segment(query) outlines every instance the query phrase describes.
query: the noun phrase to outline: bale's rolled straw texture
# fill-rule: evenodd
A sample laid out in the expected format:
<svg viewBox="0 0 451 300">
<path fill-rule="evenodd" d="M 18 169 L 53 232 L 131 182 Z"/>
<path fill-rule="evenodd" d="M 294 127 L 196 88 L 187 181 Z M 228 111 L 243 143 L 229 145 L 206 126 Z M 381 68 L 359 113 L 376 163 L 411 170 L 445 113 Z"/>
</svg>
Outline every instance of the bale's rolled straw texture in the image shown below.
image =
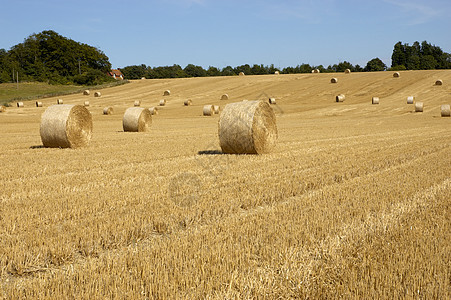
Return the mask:
<svg viewBox="0 0 451 300">
<path fill-rule="evenodd" d="M 435 85 L 442 85 L 443 83 L 444 82 L 440 79 L 438 80 L 436 80 Z"/>
<path fill-rule="evenodd" d="M 22 102 L 17 102 L 17 107 L 21 108 L 24 107 L 24 103 Z"/>
<path fill-rule="evenodd" d="M 152 122 L 152 117 L 150 112 L 148 109 L 139 107 L 131 107 L 126 110 L 123 117 L 123 128 L 125 132 L 144 132 L 148 130 Z"/>
<path fill-rule="evenodd" d="M 203 108 L 203 115 L 206 116 L 210 116 L 214 115 L 214 106 L 212 105 L 205 105 Z"/>
<path fill-rule="evenodd" d="M 40 131 L 41 139 L 45 147 L 60 148 L 77 148 L 86 146 L 89 144 L 92 134 L 93 125 L 91 113 L 84 107 L 80 105 L 52 105 L 46 109 L 41 118 Z"/>
<path fill-rule="evenodd" d="M 2 105 L 0 105 L 0 112 L 5 112 L 6 111 L 6 107 Z"/>
<path fill-rule="evenodd" d="M 219 114 L 220 112 L 220 106 L 219 105 L 215 105 L 213 106 L 214 112 L 215 114 Z"/>
<path fill-rule="evenodd" d="M 451 117 L 451 106 L 448 104 L 445 104 L 441 105 L 441 117 Z"/>
<path fill-rule="evenodd" d="M 350 69 L 346 69 L 344 73 L 347 74 L 351 73 L 351 70 Z"/>
<path fill-rule="evenodd" d="M 84 105 L 85 107 L 90 106 L 90 102 L 88 101 L 84 101 Z"/>
<path fill-rule="evenodd" d="M 166 105 L 166 101 L 167 100 L 164 99 L 160 100 L 159 105 L 161 106 L 165 106 Z"/>
<path fill-rule="evenodd" d="M 158 113 L 158 108 L 156 107 L 150 107 L 149 110 L 152 116 L 153 115 L 157 115 Z"/>
<path fill-rule="evenodd" d="M 94 97 L 101 97 L 101 93 L 97 91 L 97 92 L 94 93 Z"/>
<path fill-rule="evenodd" d="M 221 100 L 228 100 L 229 98 L 228 94 L 224 94 L 221 96 Z"/>
<path fill-rule="evenodd" d="M 109 106 L 110 107 L 105 107 L 103 110 L 103 114 L 106 115 L 112 115 L 114 110 L 113 111 L 113 107 Z"/>
<path fill-rule="evenodd" d="M 221 114 L 219 122 L 219 136 L 221 149 L 224 153 L 235 154 L 261 154 L 269 152 L 275 146 L 278 135 L 276 123 L 276 118 L 273 110 L 267 101 L 243 101 L 241 102 L 233 103 L 226 105 Z"/>
<path fill-rule="evenodd" d="M 336 102 L 343 102 L 345 100 L 345 96 L 344 94 L 340 94 L 336 96 Z"/>
<path fill-rule="evenodd" d="M 163 94 L 163 96 L 170 96 L 170 92 L 171 94 L 170 90 L 165 90 Z"/>
<path fill-rule="evenodd" d="M 379 97 L 372 97 L 372 104 L 379 104 L 379 100 L 380 101 Z"/>
<path fill-rule="evenodd" d="M 330 82 L 333 83 L 337 83 L 338 81 L 338 79 L 336 78 L 331 78 Z"/>
<path fill-rule="evenodd" d="M 90 91 L 88 90 L 84 90 L 83 95 L 90 95 Z"/>
<path fill-rule="evenodd" d="M 44 104 L 40 101 L 36 101 L 36 107 L 42 107 L 43 105 Z"/>
<path fill-rule="evenodd" d="M 134 102 L 134 106 L 137 107 L 139 107 L 141 105 L 141 101 L 139 100 L 135 100 Z"/>
<path fill-rule="evenodd" d="M 63 99 L 57 99 L 57 104 L 61 105 L 62 103 L 63 105 Z"/>
<path fill-rule="evenodd" d="M 190 99 L 184 101 L 184 106 L 188 106 L 192 105 L 192 100 Z"/>
<path fill-rule="evenodd" d="M 399 72 L 395 72 L 394 74 L 393 72 L 393 77 L 397 78 L 400 77 L 400 73 Z"/>
<path fill-rule="evenodd" d="M 423 102 L 415 102 L 415 112 L 423 112 Z"/>
<path fill-rule="evenodd" d="M 414 102 L 414 96 L 408 96 L 407 99 L 407 104 L 413 104 Z"/>
<path fill-rule="evenodd" d="M 269 98 L 269 102 L 268 100 L 269 104 L 276 104 L 276 99 L 274 98 Z"/>
</svg>

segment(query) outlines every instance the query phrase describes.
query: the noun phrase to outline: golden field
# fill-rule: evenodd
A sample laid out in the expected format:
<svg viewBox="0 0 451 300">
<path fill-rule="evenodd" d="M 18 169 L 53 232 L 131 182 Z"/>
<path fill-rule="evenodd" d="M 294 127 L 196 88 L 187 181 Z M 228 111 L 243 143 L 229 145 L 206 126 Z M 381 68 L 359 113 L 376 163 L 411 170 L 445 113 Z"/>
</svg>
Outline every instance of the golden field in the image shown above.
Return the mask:
<svg viewBox="0 0 451 300">
<path fill-rule="evenodd" d="M 101 90 L 102 97 L 76 95 L 62 96 L 65 104 L 80 104 L 89 99 L 94 125 L 93 137 L 88 147 L 79 149 L 43 149 L 39 133 L 40 116 L 57 98 L 41 99 L 45 107 L 35 108 L 34 101 L 26 102 L 24 108 L 10 107 L 0 115 L 0 245 L 0 297 L 7 299 L 27 298 L 80 299 L 194 299 L 381 298 L 450 299 L 451 247 L 451 118 L 440 117 L 440 104 L 451 104 L 451 70 L 438 71 L 404 71 L 398 79 L 388 72 L 338 74 L 308 74 L 199 78 L 133 81 L 125 85 Z M 206 104 L 218 105 L 274 96 L 279 136 L 277 147 L 268 155 L 225 155 L 220 153 L 218 134 L 218 116 L 202 117 L 202 107 Z M 157 106 L 163 97 L 168 102 L 153 118 L 151 130 L 145 133 L 123 133 L 122 115 L 138 99 L 143 107 Z M 424 103 L 424 113 L 414 113 L 414 106 L 405 103 L 409 95 Z M 105 106 L 114 106 L 114 115 L 101 115 Z M 337 94 L 346 94 L 344 103 L 334 102 Z M 380 105 L 371 105 L 372 96 L 380 97 Z M 192 106 L 182 106 L 186 98 L 194 101 Z M 229 94 L 229 100 L 219 100 L 223 93 Z M 443 80 L 443 86 L 433 85 L 438 78 Z M 338 77 L 338 83 L 330 84 L 330 77 Z M 167 88 L 172 95 L 162 97 Z"/>
</svg>

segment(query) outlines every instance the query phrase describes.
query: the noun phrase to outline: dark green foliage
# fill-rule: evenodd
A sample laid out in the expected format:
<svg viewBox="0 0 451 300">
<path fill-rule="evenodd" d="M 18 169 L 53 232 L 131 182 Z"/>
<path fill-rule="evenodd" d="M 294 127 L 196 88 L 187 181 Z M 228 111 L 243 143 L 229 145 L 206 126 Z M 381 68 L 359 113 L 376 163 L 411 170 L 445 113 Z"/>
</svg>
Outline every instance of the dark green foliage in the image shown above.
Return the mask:
<svg viewBox="0 0 451 300">
<path fill-rule="evenodd" d="M 451 69 L 451 55 L 445 52 L 439 47 L 428 43 L 424 40 L 421 44 L 415 41 L 412 46 L 399 42 L 395 44 L 392 55 L 392 66 L 391 70 L 401 70 L 405 69 L 410 70 L 443 69 Z"/>
<path fill-rule="evenodd" d="M 364 71 L 370 72 L 377 71 L 382 71 L 386 70 L 387 67 L 386 66 L 379 58 L 374 58 L 368 62 L 364 69 Z"/>
<path fill-rule="evenodd" d="M 200 66 L 196 66 L 192 64 L 188 64 L 183 70 L 185 74 L 189 77 L 203 77 L 207 76 L 207 71 L 206 71 Z"/>
</svg>

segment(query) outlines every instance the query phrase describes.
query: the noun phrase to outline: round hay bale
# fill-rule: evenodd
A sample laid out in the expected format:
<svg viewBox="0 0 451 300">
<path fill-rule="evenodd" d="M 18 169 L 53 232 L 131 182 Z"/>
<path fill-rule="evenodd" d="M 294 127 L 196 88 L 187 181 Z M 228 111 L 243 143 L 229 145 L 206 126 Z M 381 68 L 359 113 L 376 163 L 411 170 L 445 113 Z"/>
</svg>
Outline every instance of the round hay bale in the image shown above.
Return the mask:
<svg viewBox="0 0 451 300">
<path fill-rule="evenodd" d="M 101 97 L 101 92 L 98 92 L 98 91 L 94 93 L 94 97 Z"/>
<path fill-rule="evenodd" d="M 24 103 L 22 102 L 18 102 L 16 103 L 17 107 L 21 108 L 24 107 Z"/>
<path fill-rule="evenodd" d="M 423 112 L 423 102 L 415 102 L 415 112 Z"/>
<path fill-rule="evenodd" d="M 192 100 L 190 99 L 184 101 L 184 106 L 188 106 L 192 105 Z"/>
<path fill-rule="evenodd" d="M 239 75 L 240 76 L 245 76 L 245 73 L 244 72 L 240 72 Z"/>
<path fill-rule="evenodd" d="M 336 102 L 343 102 L 345 100 L 345 96 L 344 94 L 340 94 L 336 96 Z"/>
<path fill-rule="evenodd" d="M 163 96 L 170 96 L 171 93 L 170 90 L 165 90 L 163 94 Z"/>
<path fill-rule="evenodd" d="M 93 125 L 91 113 L 84 107 L 80 105 L 52 105 L 46 109 L 41 118 L 40 131 L 41 139 L 43 143 L 44 147 L 59 148 L 77 148 L 87 146 L 91 140 Z"/>
<path fill-rule="evenodd" d="M 165 106 L 166 105 L 166 101 L 167 100 L 164 99 L 160 100 L 159 105 L 161 106 Z"/>
<path fill-rule="evenodd" d="M 379 97 L 372 97 L 372 104 L 379 104 L 379 100 L 380 101 Z"/>
<path fill-rule="evenodd" d="M 63 99 L 57 99 L 57 104 L 61 105 L 62 103 L 63 105 Z"/>
<path fill-rule="evenodd" d="M 440 79 L 438 80 L 436 80 L 435 85 L 443 85 L 443 81 Z"/>
<path fill-rule="evenodd" d="M 203 108 L 203 115 L 206 116 L 210 116 L 214 115 L 214 106 L 212 105 L 205 105 Z"/>
<path fill-rule="evenodd" d="M 414 102 L 414 96 L 408 96 L 407 99 L 407 104 L 413 104 Z"/>
<path fill-rule="evenodd" d="M 261 154 L 269 152 L 275 146 L 278 135 L 276 123 L 276 117 L 274 112 L 268 102 L 256 100 L 258 101 L 243 101 L 226 105 L 221 114 L 219 122 L 219 136 L 222 152 L 232 154 Z"/>
<path fill-rule="evenodd" d="M 268 100 L 269 104 L 276 104 L 276 99 L 274 98 L 269 98 L 269 102 Z"/>
<path fill-rule="evenodd" d="M 158 108 L 156 107 L 150 107 L 149 110 L 152 116 L 153 115 L 158 115 Z"/>
<path fill-rule="evenodd" d="M 112 115 L 113 113 L 113 107 L 109 106 L 110 107 L 105 107 L 103 110 L 103 114 L 106 115 Z"/>
<path fill-rule="evenodd" d="M 441 105 L 441 117 L 451 117 L 451 106 L 448 104 L 445 104 Z"/>
<path fill-rule="evenodd" d="M 36 107 L 42 107 L 43 105 L 44 104 L 40 101 L 36 101 L 35 105 L 36 103 Z"/>
<path fill-rule="evenodd" d="M 223 94 L 220 99 L 223 100 L 229 100 L 229 98 L 228 94 Z"/>
<path fill-rule="evenodd" d="M 338 81 L 338 79 L 336 78 L 331 78 L 330 82 L 333 83 L 337 83 Z"/>
<path fill-rule="evenodd" d="M 6 107 L 2 105 L 0 105 L 0 112 L 5 112 L 6 111 Z"/>
<path fill-rule="evenodd" d="M 276 75 L 280 75 L 280 72 L 279 71 L 275 71 L 274 74 Z"/>
<path fill-rule="evenodd" d="M 90 95 L 90 91 L 88 90 L 84 90 L 83 93 L 83 95 Z"/>
<path fill-rule="evenodd" d="M 134 106 L 137 107 L 139 107 L 141 105 L 141 101 L 139 100 L 135 100 L 134 102 Z"/>
<path fill-rule="evenodd" d="M 347 69 L 343 72 L 346 74 L 352 73 L 351 72 L 351 70 L 350 69 Z"/>
<path fill-rule="evenodd" d="M 143 132 L 147 131 L 151 125 L 152 121 L 152 116 L 149 110 L 145 108 L 137 107 L 131 107 L 126 110 L 123 117 L 123 128 L 124 132 Z"/>
<path fill-rule="evenodd" d="M 216 105 L 213 106 L 214 112 L 216 114 L 220 114 L 220 106 Z"/>
<path fill-rule="evenodd" d="M 145 80 L 146 78 L 145 77 L 141 77 L 141 80 Z"/>
<path fill-rule="evenodd" d="M 400 77 L 400 73 L 399 72 L 395 72 L 394 74 L 393 72 L 393 77 L 396 78 Z"/>
<path fill-rule="evenodd" d="M 88 101 L 84 101 L 84 106 L 86 107 L 90 106 L 90 102 Z"/>
</svg>

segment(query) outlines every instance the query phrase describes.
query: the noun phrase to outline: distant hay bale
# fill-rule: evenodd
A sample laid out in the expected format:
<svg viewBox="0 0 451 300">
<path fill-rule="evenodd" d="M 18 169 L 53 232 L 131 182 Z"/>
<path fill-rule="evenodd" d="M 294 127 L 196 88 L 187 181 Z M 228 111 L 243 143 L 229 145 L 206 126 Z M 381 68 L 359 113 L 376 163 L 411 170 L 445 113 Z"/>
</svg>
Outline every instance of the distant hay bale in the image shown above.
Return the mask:
<svg viewBox="0 0 451 300">
<path fill-rule="evenodd" d="M 57 99 L 57 104 L 61 105 L 62 103 L 63 105 L 63 99 Z"/>
<path fill-rule="evenodd" d="M 279 71 L 275 71 L 274 74 L 276 75 L 280 75 L 280 72 Z"/>
<path fill-rule="evenodd" d="M 145 80 L 146 78 L 145 77 L 141 77 L 141 80 Z"/>
<path fill-rule="evenodd" d="M 423 112 L 423 102 L 415 102 L 415 112 Z"/>
<path fill-rule="evenodd" d="M 440 79 L 438 80 L 436 80 L 435 85 L 443 85 L 443 81 Z"/>
<path fill-rule="evenodd" d="M 276 117 L 274 112 L 268 102 L 256 100 L 258 101 L 243 101 L 226 105 L 221 114 L 219 122 L 219 136 L 222 152 L 232 154 L 261 154 L 269 152 L 275 146 L 278 135 L 276 123 Z"/>
<path fill-rule="evenodd" d="M 320 73 L 320 70 L 318 69 L 314 69 L 310 72 L 315 73 Z"/>
<path fill-rule="evenodd" d="M 123 117 L 123 128 L 124 132 L 144 132 L 148 130 L 151 125 L 152 121 L 152 116 L 149 110 L 145 108 L 137 107 L 131 107 L 126 110 Z"/>
<path fill-rule="evenodd" d="M 166 105 L 166 101 L 167 100 L 164 99 L 160 100 L 159 105 L 161 106 L 165 106 Z"/>
<path fill-rule="evenodd" d="M 346 69 L 344 73 L 347 74 L 351 73 L 351 70 L 350 69 Z"/>
<path fill-rule="evenodd" d="M 158 108 L 156 107 L 150 107 L 149 110 L 152 116 L 153 115 L 157 115 L 158 113 Z"/>
<path fill-rule="evenodd" d="M 91 113 L 84 107 L 80 105 L 69 105 L 53 105 L 47 108 L 41 117 L 40 132 L 41 137 L 44 147 L 59 148 L 77 148 L 87 146 L 91 140 L 93 125 Z"/>
<path fill-rule="evenodd" d="M 448 104 L 444 104 L 442 105 L 441 106 L 441 117 L 450 117 L 451 115 L 451 106 Z"/>
<path fill-rule="evenodd" d="M 274 98 L 270 98 L 268 99 L 269 101 L 268 100 L 269 104 L 276 104 L 276 99 Z"/>
<path fill-rule="evenodd" d="M 372 97 L 372 104 L 379 104 L 379 100 L 380 101 L 379 97 Z"/>
<path fill-rule="evenodd" d="M 22 102 L 17 102 L 17 107 L 21 108 L 24 107 L 24 103 Z"/>
<path fill-rule="evenodd" d="M 205 105 L 203 108 L 203 115 L 206 116 L 210 116 L 214 115 L 214 106 L 212 105 Z"/>
<path fill-rule="evenodd" d="M 228 100 L 229 98 L 228 94 L 223 94 L 220 99 L 223 100 Z"/>
<path fill-rule="evenodd" d="M 134 106 L 137 107 L 139 107 L 141 105 L 141 101 L 139 100 L 135 100 L 134 102 Z"/>
<path fill-rule="evenodd" d="M 338 81 L 338 79 L 336 78 L 331 78 L 330 82 L 333 83 L 337 83 Z"/>
<path fill-rule="evenodd" d="M 192 105 L 192 100 L 190 99 L 184 101 L 184 106 L 188 106 Z"/>
<path fill-rule="evenodd" d="M 245 76 L 245 73 L 244 72 L 240 72 L 239 75 L 240 76 Z"/>
<path fill-rule="evenodd" d="M 171 93 L 170 90 L 165 90 L 163 94 L 163 96 L 170 96 Z"/>
<path fill-rule="evenodd" d="M 84 101 L 84 105 L 85 107 L 90 106 L 90 102 L 88 101 Z"/>
<path fill-rule="evenodd" d="M 336 102 L 343 102 L 345 100 L 345 96 L 344 94 L 340 94 L 336 96 Z"/>
<path fill-rule="evenodd" d="M 6 107 L 2 105 L 0 105 L 0 112 L 5 112 L 6 111 Z"/>
<path fill-rule="evenodd" d="M 94 97 L 101 97 L 101 92 L 98 92 L 98 91 L 94 93 Z"/>
<path fill-rule="evenodd" d="M 44 104 L 40 101 L 36 101 L 36 107 L 42 107 L 43 105 Z"/>
<path fill-rule="evenodd" d="M 90 91 L 88 90 L 84 90 L 83 95 L 90 95 Z"/>
<path fill-rule="evenodd" d="M 414 102 L 414 96 L 408 96 L 407 99 L 407 104 L 413 104 Z"/>
<path fill-rule="evenodd" d="M 113 107 L 109 106 L 110 107 L 105 107 L 103 110 L 103 114 L 106 115 L 112 115 L 113 113 Z"/>
<path fill-rule="evenodd" d="M 395 72 L 394 74 L 393 72 L 393 77 L 397 78 L 400 77 L 400 73 L 399 72 Z"/>
<path fill-rule="evenodd" d="M 214 112 L 215 114 L 219 114 L 220 112 L 220 106 L 219 105 L 215 105 L 213 106 Z"/>
</svg>

